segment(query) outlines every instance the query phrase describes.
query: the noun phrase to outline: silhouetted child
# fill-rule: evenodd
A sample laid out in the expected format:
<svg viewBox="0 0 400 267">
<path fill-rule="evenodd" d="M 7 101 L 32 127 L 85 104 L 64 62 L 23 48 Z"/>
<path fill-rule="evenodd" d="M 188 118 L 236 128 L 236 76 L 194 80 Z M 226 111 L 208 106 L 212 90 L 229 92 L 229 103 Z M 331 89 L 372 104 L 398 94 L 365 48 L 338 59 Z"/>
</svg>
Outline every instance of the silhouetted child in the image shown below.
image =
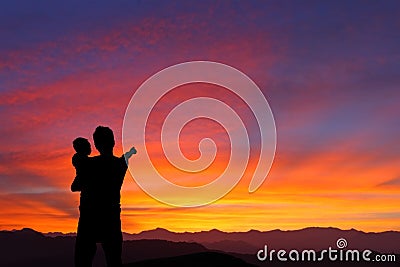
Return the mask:
<svg viewBox="0 0 400 267">
<path fill-rule="evenodd" d="M 72 163 L 75 168 L 76 172 L 76 176 L 71 186 L 71 191 L 74 192 L 82 191 L 82 184 L 83 186 L 82 179 L 88 174 L 85 174 L 85 169 L 87 166 L 87 162 L 91 153 L 91 146 L 88 140 L 82 137 L 77 137 L 73 142 L 73 147 L 76 152 L 72 158 Z M 137 152 L 134 146 L 128 151 L 120 157 L 125 157 L 126 162 L 128 165 L 128 160 L 132 155 L 137 153 Z"/>
<path fill-rule="evenodd" d="M 74 148 L 76 152 L 73 156 L 72 159 L 72 163 L 75 168 L 76 172 L 76 176 L 71 186 L 71 191 L 74 192 L 81 191 L 82 189 L 82 184 L 81 179 L 85 176 L 84 171 L 85 163 L 87 162 L 88 158 L 88 157 L 91 153 L 91 146 L 89 142 L 86 138 L 81 137 L 77 137 L 73 142 L 73 148 Z"/>
</svg>

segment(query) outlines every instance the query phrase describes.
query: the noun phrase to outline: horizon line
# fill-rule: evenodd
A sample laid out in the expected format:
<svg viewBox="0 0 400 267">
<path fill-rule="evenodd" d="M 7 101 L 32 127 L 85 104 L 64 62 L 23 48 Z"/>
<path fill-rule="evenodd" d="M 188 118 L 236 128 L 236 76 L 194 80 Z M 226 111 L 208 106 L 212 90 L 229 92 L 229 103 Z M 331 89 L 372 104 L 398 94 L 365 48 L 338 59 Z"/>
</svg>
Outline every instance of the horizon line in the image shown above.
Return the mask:
<svg viewBox="0 0 400 267">
<path fill-rule="evenodd" d="M 372 234 L 395 233 L 400 233 L 400 231 L 396 230 L 388 230 L 376 232 L 372 231 L 367 231 L 359 230 L 354 228 L 348 229 L 343 229 L 336 227 L 327 227 L 312 226 L 296 229 L 284 230 L 277 228 L 270 230 L 262 230 L 252 229 L 245 231 L 222 231 L 215 228 L 207 230 L 195 231 L 186 231 L 178 232 L 172 231 L 168 229 L 160 227 L 152 228 L 154 229 L 145 230 L 138 232 L 130 232 L 122 231 L 123 234 L 134 235 L 139 235 L 143 233 L 155 231 L 160 230 L 166 231 L 170 233 L 177 234 L 194 234 L 208 232 L 217 231 L 223 233 L 229 234 L 240 233 L 247 233 L 255 231 L 262 233 L 272 232 L 276 231 L 285 232 L 293 232 L 313 229 L 317 229 L 347 231 L 353 231 L 360 232 L 366 234 Z M 24 230 L 28 230 L 45 235 L 53 234 L 72 235 L 76 235 L 76 232 L 66 232 L 58 231 L 44 232 L 38 231 L 32 228 L 24 227 L 20 229 L 5 230 L 7 229 L 0 229 L 0 232 L 19 232 Z"/>
</svg>

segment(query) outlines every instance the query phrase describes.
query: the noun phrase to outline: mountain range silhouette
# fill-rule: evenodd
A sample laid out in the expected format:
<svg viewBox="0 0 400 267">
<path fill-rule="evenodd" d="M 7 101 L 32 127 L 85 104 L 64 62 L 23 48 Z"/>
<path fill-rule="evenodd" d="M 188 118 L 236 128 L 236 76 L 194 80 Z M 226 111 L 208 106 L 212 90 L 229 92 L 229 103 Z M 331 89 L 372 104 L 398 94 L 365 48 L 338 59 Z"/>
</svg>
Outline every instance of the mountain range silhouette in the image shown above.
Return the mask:
<svg viewBox="0 0 400 267">
<path fill-rule="evenodd" d="M 384 253 L 400 253 L 400 232 L 394 231 L 378 232 L 364 232 L 353 229 L 349 230 L 343 230 L 336 228 L 328 227 L 330 228 L 311 227 L 298 230 L 292 230 L 286 231 L 278 230 L 264 231 L 252 230 L 245 232 L 225 232 L 215 229 L 209 231 L 176 233 L 160 228 L 135 234 L 124 233 L 124 240 L 159 239 L 177 242 L 196 242 L 201 244 L 210 249 L 220 250 L 228 252 L 245 253 L 252 254 L 256 252 L 266 244 L 270 247 L 276 249 L 303 249 L 312 248 L 316 250 L 327 249 L 329 246 L 336 247 L 336 241 L 340 238 L 345 238 L 348 243 L 348 248 L 355 249 L 368 249 Z"/>
<path fill-rule="evenodd" d="M 300 230 L 290 231 L 273 230 L 264 232 L 253 230 L 246 232 L 238 232 L 228 233 L 217 230 L 204 231 L 192 233 L 188 232 L 176 233 L 160 228 L 135 234 L 124 233 L 123 258 L 124 266 L 217 266 L 235 267 L 266 266 L 338 266 L 336 262 L 308 262 L 304 263 L 294 262 L 260 262 L 256 256 L 257 251 L 267 244 L 269 248 L 278 250 L 282 248 L 287 250 L 294 249 L 312 248 L 318 251 L 331 247 L 336 248 L 336 241 L 338 237 L 345 238 L 350 249 L 369 249 L 375 252 L 397 254 L 397 262 L 385 263 L 379 263 L 379 266 L 399 266 L 400 233 L 393 231 L 378 233 L 367 233 L 355 230 L 342 230 L 335 228 L 308 228 Z M 74 233 L 65 234 L 61 233 L 41 233 L 28 228 L 22 230 L 0 231 L 0 249 L 2 256 L 0 262 L 0 266 L 18 267 L 27 266 L 73 266 L 73 258 L 75 237 Z M 93 266 L 104 266 L 104 257 L 102 249 L 98 249 Z M 370 266 L 377 263 L 370 263 L 340 262 L 340 266 Z"/>
</svg>

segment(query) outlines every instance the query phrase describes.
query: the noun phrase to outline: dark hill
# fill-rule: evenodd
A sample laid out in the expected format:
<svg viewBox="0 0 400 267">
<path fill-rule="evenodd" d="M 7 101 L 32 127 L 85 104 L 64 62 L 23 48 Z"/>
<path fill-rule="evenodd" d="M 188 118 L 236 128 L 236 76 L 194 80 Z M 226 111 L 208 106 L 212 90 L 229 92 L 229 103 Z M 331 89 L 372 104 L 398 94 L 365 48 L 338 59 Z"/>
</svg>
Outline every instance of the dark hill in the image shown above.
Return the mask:
<svg viewBox="0 0 400 267">
<path fill-rule="evenodd" d="M 303 231 L 284 232 L 280 231 L 265 232 L 253 231 L 242 233 L 227 233 L 216 231 L 200 232 L 200 240 L 206 240 L 208 236 L 228 239 L 207 244 L 215 249 L 211 250 L 205 246 L 195 242 L 174 241 L 151 239 L 124 241 L 123 250 L 123 263 L 129 263 L 127 266 L 188 266 L 192 267 L 199 266 L 251 266 L 250 264 L 272 267 L 283 266 L 388 266 L 399 266 L 400 258 L 397 254 L 397 261 L 391 263 L 363 262 L 359 263 L 353 262 L 332 262 L 328 261 L 316 262 L 271 262 L 267 261 L 261 262 L 255 257 L 255 252 L 249 253 L 244 252 L 234 253 L 228 251 L 259 250 L 252 243 L 257 240 L 267 243 L 286 245 L 285 249 L 289 250 L 293 247 L 298 246 L 297 241 L 298 236 L 305 237 Z M 14 267 L 37 266 L 47 267 L 54 266 L 62 267 L 73 266 L 75 236 L 64 236 L 50 237 L 30 229 L 24 229 L 16 231 L 0 231 L 0 249 L 1 253 L 0 266 Z M 363 246 L 367 248 L 380 245 L 386 237 L 386 249 L 392 248 L 394 253 L 399 249 L 399 243 L 394 244 L 397 240 L 398 232 L 372 233 L 364 233 L 353 230 L 345 231 L 334 229 L 336 236 L 329 235 L 329 229 L 316 229 L 314 233 L 308 228 L 309 234 L 314 236 L 308 238 L 308 243 L 312 244 L 317 235 L 324 241 L 328 236 L 331 241 L 327 245 L 334 245 L 337 236 L 345 236 L 349 242 L 349 249 L 364 240 Z M 99 249 L 94 260 L 93 267 L 104 266 L 105 262 L 103 252 Z M 175 237 L 193 240 L 198 239 L 196 233 L 186 233 L 182 235 L 170 232 L 163 232 Z M 280 249 L 280 246 L 271 246 L 270 249 Z M 239 237 L 243 237 L 246 241 L 240 240 Z M 134 263 L 138 265 L 128 265 Z"/>
<path fill-rule="evenodd" d="M 371 232 L 364 232 L 353 229 L 349 230 L 343 230 L 336 228 L 326 228 L 312 227 L 299 230 L 294 230 L 284 231 L 280 230 L 262 231 L 252 230 L 245 232 L 223 232 L 215 229 L 208 231 L 175 233 L 161 228 L 142 232 L 137 234 L 125 234 L 123 239 L 127 240 L 150 239 L 160 239 L 172 241 L 189 242 L 195 242 L 203 245 L 208 249 L 247 254 L 254 254 L 266 244 L 270 247 L 276 249 L 305 249 L 313 248 L 317 251 L 336 246 L 336 241 L 340 238 L 345 238 L 348 243 L 348 248 L 361 250 L 368 249 L 385 253 L 400 253 L 400 232 L 391 231 L 375 233 Z"/>
<path fill-rule="evenodd" d="M 122 259 L 123 258 L 124 262 L 133 262 L 151 259 L 180 256 L 188 254 L 203 252 L 209 251 L 205 247 L 199 244 L 191 242 L 174 242 L 163 240 L 137 240 L 135 241 L 126 241 L 124 242 Z"/>
<path fill-rule="evenodd" d="M 42 234 L 31 229 L 24 229 L 16 231 L 0 231 L 0 249 L 1 253 L 0 266 L 14 267 L 37 266 L 45 267 L 50 266 L 64 267 L 73 266 L 73 261 L 75 237 L 71 236 L 64 236 L 50 237 Z M 199 244 L 191 242 L 175 242 L 163 240 L 135 240 L 133 241 L 124 241 L 123 248 L 123 262 L 133 262 L 165 257 L 173 257 L 208 251 L 205 247 Z M 98 245 L 98 249 L 93 266 L 105 266 L 103 250 Z"/>
<path fill-rule="evenodd" d="M 202 267 L 206 266 L 209 267 L 256 267 L 256 265 L 252 265 L 242 260 L 226 254 L 214 252 L 203 252 L 199 253 L 191 254 L 182 256 L 163 258 L 143 261 L 124 265 L 126 267 L 157 267 L 162 266 L 169 267 L 167 266 L 181 267 L 179 266 Z"/>
</svg>

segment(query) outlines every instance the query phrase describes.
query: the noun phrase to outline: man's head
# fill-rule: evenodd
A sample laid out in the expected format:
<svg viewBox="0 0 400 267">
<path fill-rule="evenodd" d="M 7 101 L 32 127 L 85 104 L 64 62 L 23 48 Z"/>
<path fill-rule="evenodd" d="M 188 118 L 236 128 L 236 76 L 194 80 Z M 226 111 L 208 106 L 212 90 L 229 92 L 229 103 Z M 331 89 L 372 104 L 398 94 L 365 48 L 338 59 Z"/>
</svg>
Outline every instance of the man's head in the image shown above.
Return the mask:
<svg viewBox="0 0 400 267">
<path fill-rule="evenodd" d="M 78 154 L 86 155 L 86 156 L 90 155 L 91 151 L 91 146 L 89 142 L 86 138 L 81 137 L 77 137 L 73 142 L 73 147 Z"/>
<path fill-rule="evenodd" d="M 94 143 L 96 148 L 100 153 L 101 154 L 112 154 L 113 152 L 113 148 L 115 144 L 114 136 L 113 132 L 110 128 L 102 126 L 98 126 L 93 134 Z"/>
</svg>

